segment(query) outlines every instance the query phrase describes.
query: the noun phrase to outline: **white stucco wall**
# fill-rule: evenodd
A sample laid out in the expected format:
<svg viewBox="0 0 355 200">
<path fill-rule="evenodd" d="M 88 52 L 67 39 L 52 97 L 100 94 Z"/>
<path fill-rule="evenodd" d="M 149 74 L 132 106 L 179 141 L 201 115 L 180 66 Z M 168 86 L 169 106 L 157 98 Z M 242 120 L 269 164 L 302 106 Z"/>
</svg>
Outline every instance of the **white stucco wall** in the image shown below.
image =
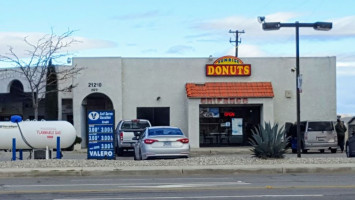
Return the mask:
<svg viewBox="0 0 355 200">
<path fill-rule="evenodd" d="M 188 99 L 186 96 L 185 83 L 223 82 L 272 82 L 274 98 L 248 98 L 248 104 L 256 104 L 261 105 L 261 121 L 282 123 L 296 121 L 296 80 L 295 73 L 290 70 L 295 67 L 295 58 L 240 58 L 244 63 L 251 64 L 251 77 L 205 77 L 205 65 L 213 63 L 215 59 L 203 58 L 131 58 L 109 57 L 93 58 L 73 58 L 73 65 L 86 68 L 72 82 L 79 85 L 70 93 L 63 94 L 58 98 L 73 98 L 73 109 L 74 125 L 79 135 L 85 136 L 85 122 L 86 114 L 82 102 L 89 95 L 96 92 L 104 94 L 111 99 L 115 110 L 116 124 L 121 119 L 132 119 L 136 118 L 137 107 L 170 107 L 170 125 L 180 127 L 190 138 L 192 146 L 198 146 L 199 124 L 199 110 L 200 99 Z M 336 120 L 336 57 L 301 57 L 300 62 L 300 72 L 303 76 L 303 81 L 301 97 L 301 120 Z M 5 74 L 0 81 L 0 93 L 6 93 L 8 84 L 15 78 Z M 91 83 L 102 83 L 102 87 L 94 91 L 87 85 Z M 286 91 L 290 93 L 290 97 L 285 96 Z M 21 81 L 25 89 L 27 84 Z M 159 95 L 160 100 L 156 100 Z"/>
<path fill-rule="evenodd" d="M 86 112 L 82 104 L 84 99 L 89 95 L 95 93 L 101 93 L 106 95 L 112 102 L 115 112 L 115 118 L 122 118 L 122 75 L 121 58 L 117 57 L 118 58 L 73 58 L 73 65 L 78 65 L 78 67 L 83 67 L 84 69 L 73 82 L 78 85 L 73 90 L 73 113 L 74 127 L 76 128 L 77 132 L 83 139 L 84 142 L 86 138 L 85 126 Z M 89 87 L 89 83 L 102 83 L 102 87 Z"/>
</svg>

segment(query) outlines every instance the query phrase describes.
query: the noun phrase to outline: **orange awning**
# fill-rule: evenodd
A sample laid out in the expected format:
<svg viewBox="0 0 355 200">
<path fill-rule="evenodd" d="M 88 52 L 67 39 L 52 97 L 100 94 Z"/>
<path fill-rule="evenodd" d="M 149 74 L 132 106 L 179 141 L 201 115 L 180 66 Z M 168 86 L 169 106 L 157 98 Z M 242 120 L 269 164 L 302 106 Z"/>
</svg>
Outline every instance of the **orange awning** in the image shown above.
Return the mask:
<svg viewBox="0 0 355 200">
<path fill-rule="evenodd" d="M 273 89 L 271 82 L 207 82 L 203 84 L 197 83 L 186 83 L 186 89 L 187 97 L 190 98 L 270 98 L 274 97 Z"/>
</svg>

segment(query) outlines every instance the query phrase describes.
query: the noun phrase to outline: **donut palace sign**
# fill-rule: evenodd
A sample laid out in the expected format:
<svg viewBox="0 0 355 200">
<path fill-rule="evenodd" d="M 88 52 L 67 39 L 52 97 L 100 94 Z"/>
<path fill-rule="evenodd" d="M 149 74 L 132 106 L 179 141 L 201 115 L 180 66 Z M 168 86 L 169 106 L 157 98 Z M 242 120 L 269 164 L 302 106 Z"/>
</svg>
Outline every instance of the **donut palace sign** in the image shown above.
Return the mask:
<svg viewBox="0 0 355 200">
<path fill-rule="evenodd" d="M 212 64 L 207 64 L 206 67 L 206 76 L 250 76 L 251 74 L 251 65 L 249 64 L 244 64 L 241 59 L 238 58 L 233 56 L 226 56 L 219 58 Z"/>
</svg>

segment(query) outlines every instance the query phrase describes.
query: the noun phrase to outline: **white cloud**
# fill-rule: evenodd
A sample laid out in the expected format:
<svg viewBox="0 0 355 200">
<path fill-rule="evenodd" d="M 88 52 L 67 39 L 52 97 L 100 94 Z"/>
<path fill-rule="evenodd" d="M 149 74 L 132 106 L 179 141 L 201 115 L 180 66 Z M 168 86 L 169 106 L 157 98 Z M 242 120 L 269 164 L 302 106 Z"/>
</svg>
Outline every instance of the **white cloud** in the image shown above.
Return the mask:
<svg viewBox="0 0 355 200">
<path fill-rule="evenodd" d="M 350 68 L 350 66 L 344 67 L 337 67 L 337 75 L 340 76 L 344 77 L 345 76 L 350 76 L 354 77 L 355 75 L 355 65 L 351 66 Z M 350 82 L 354 82 L 353 80 Z"/>
<path fill-rule="evenodd" d="M 21 57 L 19 58 L 27 57 L 26 50 L 30 50 L 31 47 L 24 42 L 24 38 L 27 37 L 28 41 L 32 43 L 37 43 L 39 39 L 43 38 L 44 36 L 49 34 L 35 32 L 31 32 L 27 33 L 23 32 L 0 32 L 0 54 L 3 55 L 8 54 L 10 46 L 12 47 L 17 56 Z M 114 42 L 103 40 L 90 39 L 88 38 L 74 36 L 70 38 L 79 41 L 73 44 L 69 47 L 61 50 L 66 52 L 70 52 L 74 51 L 92 49 L 107 48 L 111 48 L 117 46 Z"/>
<path fill-rule="evenodd" d="M 243 45 L 239 45 L 238 50 L 238 57 L 262 57 L 266 56 L 266 53 L 262 51 L 259 47 L 259 46 L 254 45 L 242 44 Z M 227 55 L 235 55 L 235 47 L 231 47 L 227 53 Z"/>
<path fill-rule="evenodd" d="M 355 115 L 355 103 L 354 98 L 355 100 L 355 94 L 353 84 L 354 86 L 353 79 L 354 75 L 352 75 L 348 76 L 343 74 L 339 74 L 339 67 L 337 70 L 337 113 L 346 113 L 350 114 Z"/>
<path fill-rule="evenodd" d="M 73 39 L 77 40 L 80 42 L 76 44 L 69 48 L 71 50 L 80 50 L 91 49 L 108 48 L 112 48 L 117 46 L 118 45 L 114 42 L 106 40 L 91 39 L 82 37 L 74 37 Z"/>
<path fill-rule="evenodd" d="M 337 67 L 350 67 L 355 68 L 355 62 L 337 62 Z"/>
<path fill-rule="evenodd" d="M 333 24 L 332 35 L 345 36 L 355 36 L 355 28 L 354 30 L 355 24 L 355 16 L 347 16 L 347 17 L 335 19 L 329 20 L 333 22 Z"/>
<path fill-rule="evenodd" d="M 262 31 L 262 27 L 260 23 L 257 21 L 257 17 L 249 18 L 248 18 L 241 16 L 233 16 L 229 17 L 218 19 L 211 20 L 203 22 L 199 22 L 195 24 L 194 28 L 195 28 L 203 30 L 216 31 L 220 30 L 224 31 L 229 30 L 246 30 L 247 34 L 252 36 L 256 36 L 260 37 L 260 32 Z M 266 17 L 266 21 L 288 21 L 288 20 L 298 16 L 296 13 L 290 13 L 281 12 L 272 14 L 264 16 Z"/>
<path fill-rule="evenodd" d="M 241 16 L 232 16 L 224 18 L 215 19 L 202 22 L 198 22 L 192 27 L 205 31 L 216 32 L 217 35 L 221 31 L 226 32 L 226 30 L 245 30 L 246 34 L 250 37 L 256 40 L 263 40 L 266 38 L 280 38 L 278 39 L 287 38 L 294 39 L 294 29 L 290 28 L 283 28 L 277 31 L 262 31 L 262 25 L 257 21 L 257 17 L 253 18 L 248 18 Z M 337 18 L 325 20 L 333 23 L 333 27 L 331 31 L 316 31 L 311 28 L 306 28 L 302 29 L 302 36 L 313 36 L 317 38 L 324 35 L 326 39 L 331 39 L 335 37 L 340 38 L 355 37 L 355 29 L 351 27 L 355 27 L 355 16 L 348 16 L 343 18 Z M 301 17 L 301 14 L 289 12 L 280 12 L 271 14 L 265 16 L 265 22 L 280 22 L 285 23 L 289 22 L 291 23 L 295 22 L 297 17 Z"/>
</svg>

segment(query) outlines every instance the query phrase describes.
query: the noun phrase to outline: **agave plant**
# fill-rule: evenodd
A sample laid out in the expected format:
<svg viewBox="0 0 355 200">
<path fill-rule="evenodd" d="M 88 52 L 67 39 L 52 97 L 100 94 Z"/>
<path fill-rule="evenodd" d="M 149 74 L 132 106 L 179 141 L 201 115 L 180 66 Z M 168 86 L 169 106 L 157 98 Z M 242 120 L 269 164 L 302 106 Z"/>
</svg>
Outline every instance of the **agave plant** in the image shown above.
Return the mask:
<svg viewBox="0 0 355 200">
<path fill-rule="evenodd" d="M 260 125 L 253 130 L 252 128 L 252 138 L 250 139 L 250 143 L 252 146 L 251 152 L 252 151 L 254 156 L 256 157 L 265 159 L 270 158 L 283 158 L 286 151 L 289 138 L 285 138 L 285 131 L 282 126 L 279 130 L 279 128 L 278 124 L 274 124 L 272 127 L 270 123 L 265 122 L 265 126 Z"/>
</svg>

